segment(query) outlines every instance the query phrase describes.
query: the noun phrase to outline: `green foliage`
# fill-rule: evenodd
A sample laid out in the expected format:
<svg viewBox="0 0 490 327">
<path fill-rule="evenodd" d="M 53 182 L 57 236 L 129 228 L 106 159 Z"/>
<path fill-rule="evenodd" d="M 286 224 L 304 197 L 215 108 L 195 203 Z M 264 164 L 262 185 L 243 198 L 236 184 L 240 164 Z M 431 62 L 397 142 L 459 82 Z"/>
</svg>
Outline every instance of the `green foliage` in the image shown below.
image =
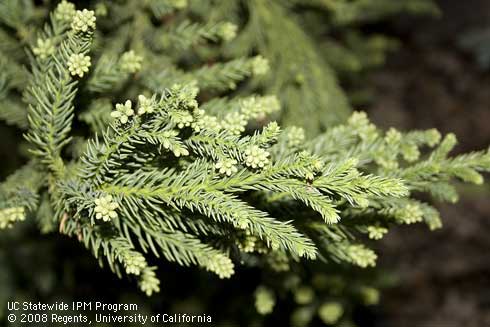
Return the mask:
<svg viewBox="0 0 490 327">
<path fill-rule="evenodd" d="M 90 91 L 98 93 L 109 91 L 112 86 L 123 84 L 131 70 L 124 69 L 123 50 L 129 43 L 134 50 L 136 58 L 144 54 L 149 67 L 161 68 L 141 73 L 145 78 L 141 81 L 156 93 L 178 81 L 182 83 L 197 79 L 201 85 L 220 91 L 232 89 L 247 94 L 252 90 L 277 95 L 283 106 L 280 116 L 282 124 L 303 126 L 310 137 L 329 126 L 345 121 L 351 109 L 349 102 L 356 104 L 364 102 L 366 86 L 362 81 L 361 74 L 366 70 L 384 63 L 386 52 L 396 48 L 396 40 L 377 34 L 363 33 L 363 26 L 386 20 L 402 12 L 417 14 L 437 14 L 438 10 L 431 0 L 403 1 L 368 0 L 346 1 L 310 1 L 302 2 L 290 0 L 256 1 L 231 0 L 227 1 L 158 1 L 145 2 L 131 1 L 99 3 L 95 7 L 99 18 L 113 16 L 113 21 L 105 20 L 100 30 L 109 42 L 97 41 L 104 45 L 105 54 L 100 59 L 88 83 Z M 30 21 L 38 22 L 45 8 L 36 8 L 29 0 L 24 7 L 15 1 L 5 1 L 5 10 L 14 13 L 3 17 L 5 24 L 18 30 L 24 42 L 35 44 L 33 51 L 45 56 L 52 48 L 53 40 L 36 39 L 36 30 L 24 26 Z M 250 73 L 250 63 L 237 58 L 258 53 L 271 61 L 271 73 L 246 87 L 236 84 Z M 0 36 L 5 48 L 2 52 L 22 56 L 22 47 L 6 32 Z M 0 110 L 0 117 L 7 118 L 13 124 L 23 124 L 10 105 Z M 202 68 L 203 63 L 214 63 L 217 54 L 230 59 L 231 63 Z M 173 21 L 156 30 L 148 18 L 148 10 L 152 15 L 152 20 Z M 201 71 L 191 76 L 182 72 L 179 68 L 200 67 Z M 224 41 L 229 44 L 222 49 L 211 47 L 202 47 L 203 44 L 217 44 Z M 68 5 L 58 16 L 70 17 L 74 9 Z M 350 87 L 349 100 L 339 85 L 339 80 Z M 195 55 L 184 54 L 191 48 L 196 50 L 201 60 Z M 177 68 L 172 64 L 178 56 L 180 60 Z M 155 50 L 160 56 L 150 55 Z"/>
<path fill-rule="evenodd" d="M 259 81 L 278 93 L 284 101 L 285 91 L 298 99 L 287 103 L 302 107 L 300 99 L 316 110 L 323 107 L 314 86 L 294 91 L 264 79 L 269 65 L 262 56 L 238 57 L 222 62 L 222 43 L 230 41 L 236 31 L 229 22 L 201 21 L 191 22 L 181 1 L 133 1 L 96 4 L 97 19 L 90 10 L 76 11 L 72 4 L 64 1 L 57 5 L 44 28 L 34 22 L 36 9 L 28 6 L 24 18 L 2 12 L 1 23 L 12 28 L 28 27 L 33 30 L 24 40 L 31 47 L 26 56 L 2 54 L 11 69 L 0 70 L 0 79 L 11 81 L 3 97 L 20 105 L 20 93 L 27 109 L 24 116 L 1 115 L 6 121 L 24 129 L 30 148 L 30 162 L 0 185 L 0 228 L 10 227 L 26 217 L 36 221 L 43 232 L 59 232 L 76 238 L 115 273 L 137 279 L 141 290 L 149 296 L 161 289 L 155 262 L 159 258 L 183 266 L 197 266 L 222 278 L 230 278 L 238 267 L 254 266 L 273 274 L 278 284 L 264 285 L 256 291 L 256 306 L 261 315 L 271 312 L 282 288 L 292 273 L 340 264 L 364 268 L 374 266 L 377 257 L 368 238 L 378 240 L 394 225 L 425 221 L 432 230 L 441 226 L 438 211 L 418 195 L 426 193 L 438 200 L 455 202 L 457 194 L 452 184 L 455 178 L 477 184 L 483 183 L 482 172 L 490 170 L 490 154 L 485 151 L 449 157 L 456 140 L 453 134 L 442 137 L 434 130 L 401 133 L 393 128 L 386 132 L 377 129 L 362 112 L 354 112 L 347 121 L 311 138 L 300 127 L 281 128 L 267 117 L 280 111 L 280 102 L 275 96 L 249 93 Z M 293 314 L 295 322 L 316 313 L 325 323 L 334 323 L 343 316 L 344 306 L 319 299 L 315 306 Z M 253 10 L 265 10 L 253 19 L 272 20 L 265 9 L 280 13 L 285 27 L 293 30 L 289 36 L 301 40 L 306 37 L 286 16 L 281 2 L 251 2 Z M 316 297 L 307 286 L 299 288 L 291 286 L 288 290 L 300 305 L 312 303 Z M 312 51 L 305 78 L 322 75 L 320 57 Z M 354 294 L 363 294 L 373 303 L 374 293 L 357 284 Z M 334 87 L 335 83 L 326 76 L 322 85 Z M 327 101 L 344 101 L 340 93 Z"/>
<path fill-rule="evenodd" d="M 190 1 L 189 9 L 203 17 L 209 17 L 214 21 L 230 20 L 239 26 L 237 37 L 225 47 L 223 52 L 226 57 L 233 57 L 259 53 L 271 62 L 271 73 L 265 78 L 247 88 L 246 92 L 257 89 L 278 95 L 283 107 L 280 116 L 280 122 L 285 125 L 295 125 L 304 127 L 309 136 L 313 136 L 328 127 L 345 121 L 351 110 L 351 104 L 362 102 L 362 98 L 355 94 L 363 94 L 367 86 L 362 83 L 361 73 L 383 63 L 387 52 L 397 47 L 396 40 L 383 35 L 364 32 L 363 26 L 384 21 L 402 12 L 408 12 L 414 14 L 438 14 L 437 6 L 430 0 L 410 0 L 394 1 L 388 0 L 324 1 L 312 0 L 308 1 L 282 0 L 263 1 L 259 0 L 201 1 Z M 340 88 L 339 81 L 349 85 L 352 91 L 348 98 L 345 91 Z"/>
</svg>

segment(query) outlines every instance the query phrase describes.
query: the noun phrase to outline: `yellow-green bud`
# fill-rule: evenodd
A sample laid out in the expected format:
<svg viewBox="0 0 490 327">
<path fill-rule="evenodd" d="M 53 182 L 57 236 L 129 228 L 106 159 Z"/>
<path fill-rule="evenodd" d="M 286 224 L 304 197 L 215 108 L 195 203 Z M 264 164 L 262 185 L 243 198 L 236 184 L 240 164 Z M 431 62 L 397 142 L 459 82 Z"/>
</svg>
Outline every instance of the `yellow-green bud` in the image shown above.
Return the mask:
<svg viewBox="0 0 490 327">
<path fill-rule="evenodd" d="M 95 29 L 96 25 L 96 19 L 94 11 L 85 9 L 81 10 L 77 10 L 73 18 L 72 25 L 71 24 L 72 29 L 76 32 L 86 32 Z"/>
<path fill-rule="evenodd" d="M 130 257 L 129 255 L 123 259 L 124 264 L 127 275 L 128 274 L 140 275 L 141 271 L 148 266 L 146 260 L 143 255 L 139 254 L 140 253 L 135 254 L 133 253 Z"/>
<path fill-rule="evenodd" d="M 138 115 L 149 114 L 154 112 L 155 108 L 155 104 L 152 98 L 147 98 L 143 95 L 139 95 L 138 98 Z"/>
<path fill-rule="evenodd" d="M 123 104 L 116 104 L 116 110 L 111 112 L 112 117 L 117 119 L 123 124 L 127 123 L 130 117 L 134 115 L 134 111 L 132 108 L 132 104 L 130 100 L 128 100 Z"/>
<path fill-rule="evenodd" d="M 314 292 L 312 288 L 310 287 L 305 286 L 301 286 L 296 290 L 294 294 L 296 303 L 302 305 L 308 304 L 312 302 L 314 298 Z"/>
<path fill-rule="evenodd" d="M 221 25 L 218 32 L 220 37 L 225 41 L 229 41 L 235 38 L 237 33 L 237 27 L 236 25 L 232 23 L 226 22 Z"/>
<path fill-rule="evenodd" d="M 344 310 L 341 304 L 337 302 L 326 302 L 319 307 L 318 311 L 318 315 L 323 322 L 327 324 L 333 324 L 337 323 L 342 316 L 344 312 Z"/>
<path fill-rule="evenodd" d="M 143 62 L 143 57 L 138 55 L 132 50 L 131 50 L 122 54 L 121 58 L 120 59 L 120 65 L 122 70 L 128 73 L 134 73 L 138 72 L 141 68 L 142 60 Z"/>
<path fill-rule="evenodd" d="M 0 230 L 3 229 L 10 228 L 14 222 L 21 221 L 25 220 L 25 209 L 22 207 L 14 207 L 10 208 L 0 209 Z"/>
<path fill-rule="evenodd" d="M 259 55 L 255 57 L 252 61 L 252 73 L 257 76 L 259 76 L 267 74 L 269 70 L 270 69 L 268 60 L 263 57 Z"/>
<path fill-rule="evenodd" d="M 288 145 L 291 147 L 296 147 L 302 145 L 305 140 L 305 133 L 303 128 L 293 126 L 288 129 L 286 134 Z"/>
<path fill-rule="evenodd" d="M 66 1 L 67 0 L 62 0 L 58 5 L 55 10 L 54 14 L 55 18 L 61 21 L 66 22 L 71 22 L 76 13 L 76 9 L 74 4 Z"/>
<path fill-rule="evenodd" d="M 38 39 L 37 42 L 37 46 L 33 48 L 33 53 L 37 56 L 42 59 L 45 59 L 54 53 L 56 49 L 54 42 L 50 39 L 48 38 L 44 40 L 42 39 Z"/>
<path fill-rule="evenodd" d="M 263 286 L 259 286 L 255 292 L 255 306 L 258 313 L 262 315 L 266 315 L 272 312 L 276 302 L 274 293 L 265 287 Z"/>
<path fill-rule="evenodd" d="M 245 165 L 246 165 L 252 168 L 262 168 L 269 163 L 269 159 L 268 158 L 270 154 L 265 150 L 255 145 L 253 145 L 248 148 L 245 152 Z"/>
<path fill-rule="evenodd" d="M 114 203 L 112 196 L 110 195 L 106 195 L 94 200 L 96 206 L 95 206 L 94 210 L 96 214 L 96 219 L 101 219 L 106 222 L 118 217 L 118 215 L 116 211 L 115 211 L 119 206 L 115 201 Z"/>
<path fill-rule="evenodd" d="M 372 287 L 369 287 L 365 286 L 360 289 L 360 293 L 362 297 L 363 301 L 365 305 L 375 305 L 379 303 L 380 294 L 378 290 Z"/>
<path fill-rule="evenodd" d="M 388 231 L 388 229 L 383 227 L 377 226 L 368 226 L 367 229 L 369 238 L 371 239 L 378 240 L 382 238 Z"/>
<path fill-rule="evenodd" d="M 371 250 L 360 244 L 352 244 L 347 247 L 346 252 L 350 259 L 351 259 L 352 263 L 363 268 L 370 266 L 374 267 L 376 263 L 377 255 Z"/>
<path fill-rule="evenodd" d="M 156 293 L 160 291 L 160 290 L 159 286 L 160 282 L 156 276 L 156 275 L 153 268 L 146 267 L 146 268 L 142 270 L 139 283 L 140 288 L 147 296 L 151 296 L 154 293 Z"/>
<path fill-rule="evenodd" d="M 89 67 L 91 66 L 91 58 L 82 54 L 74 54 L 69 57 L 68 62 L 68 68 L 72 76 L 78 75 L 79 77 L 83 77 L 83 75 L 89 71 Z"/>
<path fill-rule="evenodd" d="M 230 176 L 238 171 L 237 167 L 235 165 L 237 164 L 237 160 L 228 158 L 225 158 L 220 160 L 215 164 L 215 168 L 220 172 L 218 173 L 224 174 L 228 176 Z"/>
<path fill-rule="evenodd" d="M 228 256 L 227 256 L 220 253 L 215 255 L 211 259 L 210 257 L 208 261 L 205 265 L 207 270 L 213 272 L 218 275 L 220 279 L 229 278 L 234 274 L 234 264 Z"/>
<path fill-rule="evenodd" d="M 221 123 L 222 128 L 235 135 L 239 135 L 246 130 L 245 129 L 245 128 L 247 124 L 247 121 L 245 116 L 237 112 L 227 113 L 224 119 Z"/>
</svg>

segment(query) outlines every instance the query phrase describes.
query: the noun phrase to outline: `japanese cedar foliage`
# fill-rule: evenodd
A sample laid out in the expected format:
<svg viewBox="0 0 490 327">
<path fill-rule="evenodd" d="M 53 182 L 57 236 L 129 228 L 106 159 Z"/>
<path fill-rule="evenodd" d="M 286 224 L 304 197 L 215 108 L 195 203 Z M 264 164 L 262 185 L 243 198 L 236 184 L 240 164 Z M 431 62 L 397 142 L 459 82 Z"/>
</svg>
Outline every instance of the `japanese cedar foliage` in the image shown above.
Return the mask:
<svg viewBox="0 0 490 327">
<path fill-rule="evenodd" d="M 1 8 L 1 60 L 2 102 L 0 116 L 23 131 L 29 146 L 29 163 L 12 174 L 0 187 L 0 228 L 8 228 L 25 219 L 35 219 L 42 231 L 66 234 L 81 242 L 116 273 L 136 279 L 141 290 L 150 296 L 161 289 L 158 273 L 150 263 L 157 258 L 185 266 L 197 266 L 222 278 L 233 278 L 236 265 L 253 265 L 280 275 L 286 271 L 299 271 L 309 262 L 341 262 L 361 267 L 375 266 L 376 256 L 367 239 L 380 240 L 392 225 L 425 222 L 432 230 L 441 226 L 438 212 L 428 203 L 418 200 L 420 192 L 439 200 L 453 202 L 457 200 L 453 179 L 479 184 L 483 182 L 480 172 L 490 170 L 490 153 L 483 151 L 451 157 L 449 153 L 457 142 L 452 133 L 443 137 L 435 130 L 402 133 L 394 129 L 382 131 L 371 124 L 364 113 L 354 112 L 345 122 L 311 138 L 299 126 L 282 127 L 269 118 L 281 111 L 281 101 L 272 93 L 250 94 L 259 83 L 266 83 L 270 65 L 263 55 L 226 58 L 222 49 L 237 36 L 237 25 L 226 21 L 205 20 L 191 14 L 194 2 L 178 1 L 95 2 L 92 9 L 76 10 L 75 5 L 65 1 L 56 5 L 43 25 L 48 8 L 34 6 L 30 1 L 4 1 Z M 274 288 L 263 286 L 256 291 L 256 304 L 260 313 L 269 313 L 274 305 Z M 335 322 L 343 312 L 335 304 L 325 302 L 317 309 L 324 322 Z"/>
<path fill-rule="evenodd" d="M 250 0 L 208 1 L 191 1 L 191 12 L 216 22 L 229 20 L 239 26 L 237 37 L 225 44 L 223 53 L 228 58 L 253 54 L 258 52 L 270 60 L 271 70 L 260 83 L 252 83 L 245 93 L 259 86 L 263 91 L 277 95 L 282 104 L 280 122 L 287 125 L 298 125 L 304 127 L 308 136 L 312 137 L 329 126 L 345 121 L 351 110 L 351 103 L 363 103 L 368 97 L 368 88 L 362 78 L 365 72 L 383 63 L 387 52 L 397 47 L 396 39 L 374 32 L 369 32 L 370 26 L 394 17 L 401 13 L 424 15 L 435 15 L 439 11 L 431 0 L 337 0 L 333 1 L 311 0 L 280 0 L 272 1 Z M 345 91 L 339 86 L 339 82 L 349 87 L 348 98 Z"/>
</svg>

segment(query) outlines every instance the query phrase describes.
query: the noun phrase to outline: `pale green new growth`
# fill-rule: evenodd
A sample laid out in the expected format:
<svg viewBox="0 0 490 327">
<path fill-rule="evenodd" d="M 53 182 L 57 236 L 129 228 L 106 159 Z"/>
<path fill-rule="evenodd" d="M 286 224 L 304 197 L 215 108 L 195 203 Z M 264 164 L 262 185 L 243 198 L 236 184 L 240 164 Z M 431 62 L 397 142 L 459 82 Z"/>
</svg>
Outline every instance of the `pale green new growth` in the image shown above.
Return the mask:
<svg viewBox="0 0 490 327">
<path fill-rule="evenodd" d="M 95 29 L 95 24 L 96 20 L 95 13 L 92 11 L 85 9 L 81 10 L 83 11 L 77 10 L 74 17 L 73 18 L 71 26 L 74 31 L 77 32 L 86 32 L 90 30 L 91 29 Z"/>
<path fill-rule="evenodd" d="M 130 51 L 123 53 L 120 59 L 120 61 L 121 69 L 126 72 L 131 73 L 135 73 L 139 71 L 141 69 L 142 65 L 143 57 L 136 55 L 134 51 L 130 49 Z"/>
<path fill-rule="evenodd" d="M 114 218 L 117 218 L 117 214 L 116 209 L 117 209 L 119 205 L 115 202 L 114 203 L 111 195 L 107 195 L 94 200 L 95 206 L 94 210 L 96 213 L 96 219 L 101 219 L 104 221 L 109 221 Z"/>
<path fill-rule="evenodd" d="M 266 315 L 272 312 L 276 302 L 274 293 L 268 289 L 262 286 L 260 286 L 255 292 L 255 305 L 257 312 L 258 312 L 262 315 Z"/>
<path fill-rule="evenodd" d="M 14 222 L 26 220 L 25 219 L 25 211 L 24 207 L 15 207 L 11 208 L 8 208 L 0 209 L 0 229 L 3 229 L 12 227 Z"/>
<path fill-rule="evenodd" d="M 54 53 L 56 48 L 52 40 L 48 38 L 47 40 L 39 39 L 37 41 L 37 46 L 33 48 L 33 53 L 37 56 L 42 59 L 46 59 L 46 58 Z"/>
<path fill-rule="evenodd" d="M 68 68 L 70 72 L 70 74 L 74 76 L 77 75 L 80 77 L 83 77 L 85 73 L 89 72 L 89 68 L 91 65 L 90 58 L 89 56 L 85 56 L 82 54 L 74 54 L 69 57 L 68 62 Z"/>
<path fill-rule="evenodd" d="M 264 167 L 269 161 L 268 156 L 269 158 L 270 153 L 261 148 L 256 145 L 252 145 L 246 149 L 244 153 L 245 155 L 245 165 L 254 168 L 264 168 Z"/>
<path fill-rule="evenodd" d="M 115 109 L 115 111 L 111 112 L 111 116 L 117 119 L 118 119 L 121 124 L 126 124 L 128 121 L 130 117 L 134 115 L 134 111 L 132 108 L 132 104 L 130 100 L 128 100 L 123 104 L 116 104 Z"/>
<path fill-rule="evenodd" d="M 75 11 L 73 4 L 63 1 L 56 8 L 49 22 L 29 44 L 30 73 L 14 55 L 0 47 L 0 80 L 8 82 L 1 94 L 6 99 L 0 107 L 0 118 L 23 129 L 30 146 L 31 162 L 0 184 L 0 229 L 20 220 L 35 217 L 43 232 L 56 231 L 75 237 L 116 273 L 136 278 L 142 291 L 151 296 L 160 290 L 156 267 L 148 265 L 159 258 L 184 266 L 197 266 L 222 278 L 232 278 L 238 266 L 252 263 L 277 274 L 303 267 L 308 259 L 351 264 L 364 268 L 374 266 L 377 256 L 365 241 L 380 239 L 395 224 L 408 224 L 424 221 L 432 230 L 442 225 L 437 210 L 418 196 L 423 191 L 438 200 L 456 201 L 457 193 L 452 183 L 455 178 L 477 184 L 484 182 L 481 172 L 490 171 L 490 153 L 483 151 L 451 157 L 449 153 L 457 142 L 453 134 L 442 137 L 436 130 L 403 132 L 392 129 L 385 133 L 369 122 L 366 114 L 355 111 L 345 123 L 328 129 L 314 138 L 306 138 L 304 129 L 292 126 L 282 129 L 270 117 L 280 110 L 280 101 L 273 95 L 252 95 L 243 91 L 243 85 L 262 80 L 269 69 L 277 66 L 260 55 L 221 62 L 218 48 L 234 37 L 236 26 L 226 22 L 191 22 L 178 12 L 191 3 L 186 1 L 132 1 L 97 6 L 98 18 L 90 10 Z M 247 35 L 269 21 L 268 12 L 279 13 L 287 31 L 306 42 L 303 33 L 284 16 L 284 8 L 275 2 L 253 1 L 251 18 L 258 26 L 247 25 Z M 319 86 L 334 87 L 328 76 L 314 87 L 302 76 L 301 93 L 308 106 L 337 103 L 343 107 L 344 99 L 327 99 L 317 92 Z M 275 292 L 260 287 L 256 293 L 256 307 L 263 314 L 270 313 L 275 304 Z M 324 322 L 335 323 L 343 314 L 343 308 L 327 302 L 317 313 Z M 318 54 L 308 49 L 306 57 L 313 62 L 305 66 L 305 73 L 317 75 Z M 294 319 L 311 318 L 316 310 L 295 311 Z M 312 296 L 307 292 L 298 292 L 299 303 L 308 303 Z M 176 20 L 167 22 L 162 16 L 173 14 Z M 279 91 L 283 100 L 285 89 L 276 85 Z"/>
<path fill-rule="evenodd" d="M 329 324 L 334 324 L 338 322 L 338 321 L 344 313 L 344 310 L 341 304 L 336 302 L 326 302 L 320 306 L 318 310 L 318 314 L 320 318 L 324 323 Z"/>
</svg>

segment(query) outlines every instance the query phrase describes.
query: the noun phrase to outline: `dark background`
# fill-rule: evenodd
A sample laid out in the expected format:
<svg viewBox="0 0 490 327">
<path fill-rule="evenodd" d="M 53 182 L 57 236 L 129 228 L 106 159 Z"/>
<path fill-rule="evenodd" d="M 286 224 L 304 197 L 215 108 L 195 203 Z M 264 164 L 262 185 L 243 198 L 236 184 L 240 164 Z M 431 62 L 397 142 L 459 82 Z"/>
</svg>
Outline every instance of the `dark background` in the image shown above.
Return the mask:
<svg viewBox="0 0 490 327">
<path fill-rule="evenodd" d="M 375 90 L 375 102 L 367 109 L 373 121 L 382 126 L 394 126 L 407 129 L 435 127 L 444 133 L 454 132 L 459 139 L 458 152 L 486 149 L 490 143 L 490 72 L 478 63 L 473 53 L 461 46 L 462 40 L 476 30 L 485 29 L 490 33 L 490 0 L 447 0 L 438 2 L 443 14 L 439 19 L 401 19 L 392 24 L 392 32 L 401 39 L 401 49 L 389 56 L 387 65 L 370 76 L 369 80 Z M 400 227 L 390 232 L 381 246 L 380 265 L 395 270 L 400 279 L 398 286 L 384 293 L 381 304 L 384 317 L 379 324 L 385 326 L 490 326 L 490 188 L 487 184 L 484 188 L 472 188 L 462 189 L 461 199 L 457 205 L 439 205 L 444 226 L 440 231 L 431 232 L 423 226 Z"/>
</svg>

